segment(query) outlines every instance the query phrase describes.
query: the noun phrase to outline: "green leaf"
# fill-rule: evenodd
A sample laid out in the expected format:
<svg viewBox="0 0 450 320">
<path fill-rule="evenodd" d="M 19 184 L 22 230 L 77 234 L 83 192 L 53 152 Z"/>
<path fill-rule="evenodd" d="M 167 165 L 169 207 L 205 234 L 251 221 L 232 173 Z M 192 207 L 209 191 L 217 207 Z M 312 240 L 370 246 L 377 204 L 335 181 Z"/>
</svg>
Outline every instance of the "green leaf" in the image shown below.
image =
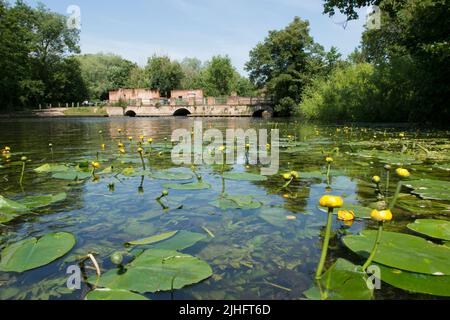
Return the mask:
<svg viewBox="0 0 450 320">
<path fill-rule="evenodd" d="M 408 228 L 418 233 L 428 236 L 432 238 L 450 241 L 450 222 L 441 220 L 423 219 L 418 219 L 414 223 L 408 224 Z"/>
<path fill-rule="evenodd" d="M 198 242 L 206 239 L 206 235 L 187 231 L 179 231 L 176 235 L 161 242 L 152 245 L 151 248 L 154 249 L 175 250 L 179 251 L 183 250 L 192 246 Z"/>
<path fill-rule="evenodd" d="M 413 273 L 387 267 L 388 266 L 378 265 L 381 272 L 381 280 L 389 284 L 390 285 L 403 290 L 416 293 L 428 294 L 437 296 L 450 297 L 450 276 L 435 276 L 417 273 Z"/>
<path fill-rule="evenodd" d="M 244 181 L 254 181 L 252 182 L 261 181 L 267 181 L 267 177 L 262 175 L 249 173 L 244 172 L 242 173 L 224 173 L 223 176 L 224 178 L 229 180 Z"/>
<path fill-rule="evenodd" d="M 62 172 L 58 172 L 52 175 L 53 178 L 63 180 L 68 180 L 72 181 L 79 180 L 84 180 L 92 176 L 90 173 L 77 171 L 73 169 L 73 170 Z"/>
<path fill-rule="evenodd" d="M 303 293 L 308 298 L 314 300 L 370 300 L 373 296 L 373 291 L 368 288 L 367 283 L 367 277 L 366 273 L 362 271 L 360 266 L 357 266 L 346 260 L 342 259 L 338 259 L 334 265 L 327 270 L 320 280 L 320 284 L 321 288 L 315 286 Z"/>
<path fill-rule="evenodd" d="M 0 196 L 0 223 L 5 223 L 10 221 L 23 214 L 29 213 L 29 209 L 27 207 L 20 203 L 7 199 L 2 196 Z"/>
<path fill-rule="evenodd" d="M 173 289 L 179 289 L 189 285 L 194 284 L 209 278 L 212 274 L 212 269 L 207 263 L 195 257 L 170 250 L 149 249 L 145 251 L 129 264 L 125 266 L 126 272 L 121 274 L 116 270 L 112 270 L 102 275 L 98 282 L 98 286 L 118 290 L 127 290 L 142 293 L 150 292 L 169 291 Z M 94 283 L 95 277 L 89 282 Z"/>
<path fill-rule="evenodd" d="M 7 272 L 22 272 L 40 267 L 48 264 L 64 255 L 72 249 L 76 242 L 75 238 L 72 234 L 63 232 L 51 233 L 45 235 L 39 239 L 35 238 L 31 238 L 18 242 L 7 247 L 1 252 L 0 270 Z"/>
<path fill-rule="evenodd" d="M 58 202 L 63 201 L 66 199 L 67 195 L 66 193 L 58 193 L 60 194 L 53 195 L 37 196 L 33 196 L 27 197 L 19 201 L 19 203 L 23 204 L 25 206 L 30 209 L 34 209 L 48 206 L 54 203 Z"/>
<path fill-rule="evenodd" d="M 239 196 L 225 195 L 214 201 L 210 202 L 211 205 L 223 210 L 232 209 L 243 209 L 243 210 L 260 208 L 262 205 L 259 201 L 254 201 L 252 196 Z"/>
<path fill-rule="evenodd" d="M 73 170 L 74 169 L 69 167 L 69 166 L 62 164 L 45 164 L 33 170 L 38 173 L 50 173 L 63 172 L 71 170 Z"/>
<path fill-rule="evenodd" d="M 439 180 L 425 179 L 421 179 L 419 180 L 409 181 L 403 184 L 407 187 L 413 189 L 412 193 L 417 195 L 424 199 L 441 200 L 450 201 L 450 181 Z"/>
<path fill-rule="evenodd" d="M 384 265 L 403 270 L 420 273 L 435 275 L 450 275 L 450 248 L 434 244 L 422 238 L 405 234 L 390 232 L 383 232 L 381 242 L 377 252 L 374 258 L 374 261 Z M 361 235 L 353 236 L 347 236 L 342 240 L 346 246 L 354 252 L 365 257 L 368 257 L 373 248 L 375 242 L 377 231 L 364 230 Z"/>
<path fill-rule="evenodd" d="M 178 231 L 172 231 L 174 232 L 169 232 L 161 234 L 146 238 L 134 241 L 128 242 L 127 241 L 126 245 L 146 245 L 155 243 L 163 241 L 174 236 Z"/>
<path fill-rule="evenodd" d="M 193 175 L 188 173 L 177 172 L 165 171 L 159 171 L 161 172 L 156 172 L 151 174 L 151 177 L 155 179 L 162 180 L 171 180 L 175 181 L 190 180 L 193 178 Z"/>
<path fill-rule="evenodd" d="M 175 184 L 163 184 L 163 187 L 168 189 L 179 190 L 201 190 L 210 189 L 211 187 L 212 186 L 206 183 L 191 183 L 179 184 L 173 183 Z"/>
<path fill-rule="evenodd" d="M 97 300 L 120 301 L 130 301 L 147 300 L 151 300 L 141 295 L 137 294 L 124 290 L 99 289 L 97 289 L 88 293 L 85 300 Z"/>
</svg>

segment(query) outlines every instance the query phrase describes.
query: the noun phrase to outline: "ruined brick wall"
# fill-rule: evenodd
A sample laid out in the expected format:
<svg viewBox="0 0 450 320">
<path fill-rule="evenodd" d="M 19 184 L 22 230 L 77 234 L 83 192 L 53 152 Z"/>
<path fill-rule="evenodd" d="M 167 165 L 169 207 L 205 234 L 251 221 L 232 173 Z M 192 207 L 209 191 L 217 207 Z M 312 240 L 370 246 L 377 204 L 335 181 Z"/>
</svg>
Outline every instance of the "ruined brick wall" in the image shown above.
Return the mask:
<svg viewBox="0 0 450 320">
<path fill-rule="evenodd" d="M 120 89 L 118 90 L 109 92 L 109 99 L 110 101 L 114 101 L 125 100 L 125 101 L 132 100 L 147 100 L 156 99 L 160 98 L 160 94 L 159 90 L 141 89 Z"/>
</svg>

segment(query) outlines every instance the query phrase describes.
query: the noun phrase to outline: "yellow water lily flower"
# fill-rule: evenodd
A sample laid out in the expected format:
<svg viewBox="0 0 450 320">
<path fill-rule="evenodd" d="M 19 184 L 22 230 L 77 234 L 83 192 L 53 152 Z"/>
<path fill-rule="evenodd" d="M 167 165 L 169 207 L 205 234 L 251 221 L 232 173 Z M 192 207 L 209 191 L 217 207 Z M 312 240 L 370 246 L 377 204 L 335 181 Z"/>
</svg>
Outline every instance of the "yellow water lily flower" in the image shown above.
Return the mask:
<svg viewBox="0 0 450 320">
<path fill-rule="evenodd" d="M 92 162 L 91 165 L 93 168 L 98 169 L 101 167 L 100 163 L 98 162 Z"/>
<path fill-rule="evenodd" d="M 291 173 L 286 173 L 282 175 L 283 179 L 287 181 L 290 180 L 291 180 L 292 176 Z"/>
<path fill-rule="evenodd" d="M 349 210 L 344 210 L 342 211 L 338 211 L 338 220 L 345 221 L 353 221 L 355 219 L 355 215 L 353 211 Z"/>
<path fill-rule="evenodd" d="M 120 148 L 124 148 L 124 144 L 120 142 L 119 141 L 118 146 L 119 150 Z"/>
<path fill-rule="evenodd" d="M 343 206 L 344 202 L 342 198 L 338 196 L 326 195 L 322 197 L 319 202 L 321 207 L 335 208 L 339 208 Z"/>
<path fill-rule="evenodd" d="M 406 178 L 410 177 L 410 173 L 407 169 L 399 168 L 396 171 L 396 172 L 399 177 Z"/>
<path fill-rule="evenodd" d="M 386 209 L 388 210 L 380 210 L 382 211 L 374 210 L 372 211 L 371 216 L 373 220 L 381 222 L 390 221 L 393 219 L 393 215 L 391 211 L 392 210 Z"/>
<path fill-rule="evenodd" d="M 128 138 L 129 141 L 132 141 L 133 139 L 132 135 L 131 137 L 130 135 Z"/>
<path fill-rule="evenodd" d="M 225 151 L 226 147 L 225 146 L 221 146 L 217 149 L 222 152 Z"/>
<path fill-rule="evenodd" d="M 266 149 L 269 150 L 271 149 L 271 144 L 266 144 Z"/>
<path fill-rule="evenodd" d="M 124 148 L 122 146 L 121 148 L 120 146 L 119 151 L 121 154 L 125 154 L 126 152 Z"/>
<path fill-rule="evenodd" d="M 122 133 L 122 129 L 117 129 L 118 133 Z"/>
<path fill-rule="evenodd" d="M 143 135 L 141 135 L 140 138 L 141 141 L 144 141 L 145 140 L 145 136 Z"/>
<path fill-rule="evenodd" d="M 330 163 L 334 162 L 334 159 L 332 157 L 328 157 L 324 160 L 328 163 Z"/>
<path fill-rule="evenodd" d="M 144 149 L 140 147 L 137 149 L 138 153 L 142 154 L 144 151 Z"/>
<path fill-rule="evenodd" d="M 300 178 L 300 174 L 296 171 L 292 171 L 291 170 L 290 175 L 296 179 L 299 179 Z"/>
<path fill-rule="evenodd" d="M 153 138 L 150 138 L 146 141 L 151 144 L 152 142 L 153 144 Z"/>
<path fill-rule="evenodd" d="M 22 162 L 24 162 L 28 160 L 29 159 L 25 156 L 22 156 L 21 159 Z"/>
<path fill-rule="evenodd" d="M 373 182 L 377 184 L 379 184 L 381 180 L 382 179 L 378 176 L 374 176 L 372 179 Z"/>
<path fill-rule="evenodd" d="M 106 144 L 102 144 L 101 147 L 102 150 L 105 150 L 106 148 Z"/>
</svg>

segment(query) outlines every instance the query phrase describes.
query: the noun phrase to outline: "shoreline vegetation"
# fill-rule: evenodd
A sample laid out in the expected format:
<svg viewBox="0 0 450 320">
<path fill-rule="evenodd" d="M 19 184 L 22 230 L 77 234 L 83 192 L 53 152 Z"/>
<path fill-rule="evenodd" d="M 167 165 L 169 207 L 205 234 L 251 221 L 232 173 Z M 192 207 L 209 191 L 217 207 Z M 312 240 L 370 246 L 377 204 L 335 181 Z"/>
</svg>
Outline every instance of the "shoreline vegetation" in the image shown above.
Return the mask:
<svg viewBox="0 0 450 320">
<path fill-rule="evenodd" d="M 307 120 L 330 122 L 414 122 L 445 123 L 450 116 L 450 60 L 449 19 L 445 19 L 450 13 L 450 3 L 445 0 L 408 0 L 400 2 L 392 0 L 324 0 L 324 14 L 332 16 L 339 11 L 350 20 L 359 18 L 355 10 L 370 5 L 380 6 L 380 28 L 366 27 L 360 46 L 345 59 L 336 47 L 326 49 L 312 38 L 309 22 L 296 16 L 284 29 L 270 31 L 267 36 L 251 50 L 245 68 L 248 76 L 240 75 L 227 55 L 214 56 L 208 61 L 202 61 L 192 56 L 179 61 L 163 55 L 149 54 L 148 64 L 142 67 L 117 55 L 108 53 L 82 54 L 79 46 L 80 30 L 68 29 L 65 16 L 51 11 L 42 4 L 34 8 L 21 1 L 12 4 L 4 0 L 0 0 L 0 96 L 0 114 L 15 114 L 25 109 L 36 109 L 40 106 L 74 103 L 79 104 L 84 101 L 103 102 L 107 100 L 109 91 L 124 88 L 146 88 L 160 91 L 162 96 L 169 98 L 171 89 L 202 89 L 206 96 L 220 97 L 233 95 L 271 98 L 276 116 L 283 117 L 297 116 Z M 89 110 L 67 110 L 67 115 L 91 115 Z"/>
</svg>

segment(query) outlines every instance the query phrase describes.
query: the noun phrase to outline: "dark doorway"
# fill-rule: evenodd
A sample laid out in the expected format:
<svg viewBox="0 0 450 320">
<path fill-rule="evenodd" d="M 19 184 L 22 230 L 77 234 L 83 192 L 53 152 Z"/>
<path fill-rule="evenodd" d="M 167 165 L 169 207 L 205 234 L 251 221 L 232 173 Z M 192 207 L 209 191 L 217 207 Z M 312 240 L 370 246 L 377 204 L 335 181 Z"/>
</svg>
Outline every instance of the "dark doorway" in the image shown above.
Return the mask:
<svg viewBox="0 0 450 320">
<path fill-rule="evenodd" d="M 184 108 L 182 108 L 177 110 L 176 110 L 174 114 L 174 116 L 185 117 L 190 115 L 191 113 L 190 111 Z"/>
</svg>

